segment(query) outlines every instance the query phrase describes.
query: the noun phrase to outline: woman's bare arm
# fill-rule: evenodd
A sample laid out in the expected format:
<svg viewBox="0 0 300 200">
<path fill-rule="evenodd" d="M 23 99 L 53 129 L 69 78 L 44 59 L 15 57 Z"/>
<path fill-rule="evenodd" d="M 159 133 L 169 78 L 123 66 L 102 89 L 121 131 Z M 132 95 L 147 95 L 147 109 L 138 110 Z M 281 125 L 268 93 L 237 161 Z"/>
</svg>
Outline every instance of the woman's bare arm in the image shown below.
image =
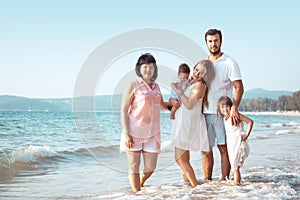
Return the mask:
<svg viewBox="0 0 300 200">
<path fill-rule="evenodd" d="M 133 83 L 130 83 L 129 87 L 127 89 L 123 94 L 122 98 L 121 111 L 121 120 L 123 132 L 126 135 L 125 144 L 128 148 L 131 148 L 132 146 L 132 137 L 130 136 L 129 125 L 129 119 L 127 114 L 130 106 L 133 100 L 133 95 L 134 87 Z"/>
<path fill-rule="evenodd" d="M 198 100 L 204 96 L 206 87 L 204 83 L 200 82 L 196 82 L 191 92 L 189 97 L 186 96 L 182 90 L 175 90 L 180 97 L 181 100 L 184 106 L 188 109 L 192 109 L 194 107 Z"/>
<path fill-rule="evenodd" d="M 160 102 L 161 106 L 161 110 L 167 110 L 168 108 L 168 106 L 172 106 L 173 105 L 169 102 L 164 102 L 163 97 L 161 94 L 161 104 Z"/>
</svg>

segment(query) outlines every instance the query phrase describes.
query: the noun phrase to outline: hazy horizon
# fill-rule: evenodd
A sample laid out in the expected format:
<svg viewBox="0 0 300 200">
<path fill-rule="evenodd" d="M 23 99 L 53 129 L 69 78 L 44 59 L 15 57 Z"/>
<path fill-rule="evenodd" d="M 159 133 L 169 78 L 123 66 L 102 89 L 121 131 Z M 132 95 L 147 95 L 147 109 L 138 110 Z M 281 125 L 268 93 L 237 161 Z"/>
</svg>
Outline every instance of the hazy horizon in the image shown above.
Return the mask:
<svg viewBox="0 0 300 200">
<path fill-rule="evenodd" d="M 2 94 L 0 94 L 0 98 L 2 96 L 8 96 L 21 97 L 33 99 L 67 99 L 74 98 L 91 97 L 108 96 L 118 95 L 122 95 L 122 93 L 115 93 L 113 94 L 96 94 L 92 96 L 80 96 L 76 97 L 72 96 L 58 97 L 32 97 L 16 95 Z M 252 88 L 254 89 L 245 90 L 244 94 L 245 96 L 245 92 L 247 92 L 255 90 L 263 90 L 269 92 L 289 92 L 293 93 L 296 92 L 297 91 L 286 90 L 267 90 L 263 88 Z M 169 92 L 163 92 L 161 93 L 165 96 L 171 95 L 171 93 Z M 299 90 L 296 90 L 299 91 L 300 89 Z"/>
</svg>

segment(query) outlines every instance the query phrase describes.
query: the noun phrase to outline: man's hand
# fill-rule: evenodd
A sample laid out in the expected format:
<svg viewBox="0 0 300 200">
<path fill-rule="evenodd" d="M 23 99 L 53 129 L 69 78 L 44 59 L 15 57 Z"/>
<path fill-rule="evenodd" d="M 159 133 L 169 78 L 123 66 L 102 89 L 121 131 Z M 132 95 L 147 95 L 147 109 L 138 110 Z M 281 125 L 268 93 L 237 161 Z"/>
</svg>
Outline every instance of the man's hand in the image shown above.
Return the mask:
<svg viewBox="0 0 300 200">
<path fill-rule="evenodd" d="M 240 120 L 240 117 L 237 109 L 234 105 L 231 107 L 230 116 L 232 121 L 232 125 L 235 126 L 237 126 L 239 124 Z"/>
</svg>

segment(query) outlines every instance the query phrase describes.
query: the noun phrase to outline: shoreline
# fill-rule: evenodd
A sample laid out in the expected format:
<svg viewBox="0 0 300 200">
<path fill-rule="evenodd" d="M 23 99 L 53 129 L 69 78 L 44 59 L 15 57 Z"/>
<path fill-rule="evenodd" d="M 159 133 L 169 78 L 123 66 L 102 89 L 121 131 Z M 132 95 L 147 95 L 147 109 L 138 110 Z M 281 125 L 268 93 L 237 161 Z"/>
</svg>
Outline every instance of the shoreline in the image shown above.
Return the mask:
<svg viewBox="0 0 300 200">
<path fill-rule="evenodd" d="M 300 112 L 298 111 L 274 111 L 266 112 L 268 111 L 258 112 L 250 112 L 244 111 L 246 112 L 242 111 L 244 112 L 241 111 L 240 113 L 244 115 L 249 115 L 247 114 L 254 115 L 271 115 L 286 116 L 300 116 Z"/>
</svg>

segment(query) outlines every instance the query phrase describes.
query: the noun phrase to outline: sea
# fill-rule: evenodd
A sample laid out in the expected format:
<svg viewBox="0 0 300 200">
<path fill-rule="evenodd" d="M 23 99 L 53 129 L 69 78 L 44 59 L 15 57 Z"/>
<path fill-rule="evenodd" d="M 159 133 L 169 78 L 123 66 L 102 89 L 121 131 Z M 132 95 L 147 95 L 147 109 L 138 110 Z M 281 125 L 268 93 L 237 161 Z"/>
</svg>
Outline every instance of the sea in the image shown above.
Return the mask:
<svg viewBox="0 0 300 200">
<path fill-rule="evenodd" d="M 244 199 L 259 200 L 264 199 L 273 200 L 300 199 L 300 116 L 250 114 L 246 115 L 253 119 L 255 123 L 251 134 L 248 140 L 251 150 L 250 154 L 241 170 L 242 181 L 240 186 L 233 186 L 232 174 L 226 181 L 220 181 L 220 157 L 217 148 L 213 148 L 214 158 L 213 181 L 203 181 L 202 159 L 200 152 L 191 152 L 191 162 L 200 185 L 194 188 L 182 180 L 181 171 L 174 159 L 174 150 L 170 145 L 172 120 L 169 119 L 169 113 L 161 112 L 162 151 L 159 155 L 157 168 L 140 192 L 132 194 L 128 179 L 126 153 L 119 152 L 119 145 L 121 129 L 119 112 L 84 112 L 80 113 L 64 112 L 27 112 L 0 112 L 0 199 L 8 200 L 13 199 L 106 199 L 173 199 L 213 199 Z"/>
</svg>

